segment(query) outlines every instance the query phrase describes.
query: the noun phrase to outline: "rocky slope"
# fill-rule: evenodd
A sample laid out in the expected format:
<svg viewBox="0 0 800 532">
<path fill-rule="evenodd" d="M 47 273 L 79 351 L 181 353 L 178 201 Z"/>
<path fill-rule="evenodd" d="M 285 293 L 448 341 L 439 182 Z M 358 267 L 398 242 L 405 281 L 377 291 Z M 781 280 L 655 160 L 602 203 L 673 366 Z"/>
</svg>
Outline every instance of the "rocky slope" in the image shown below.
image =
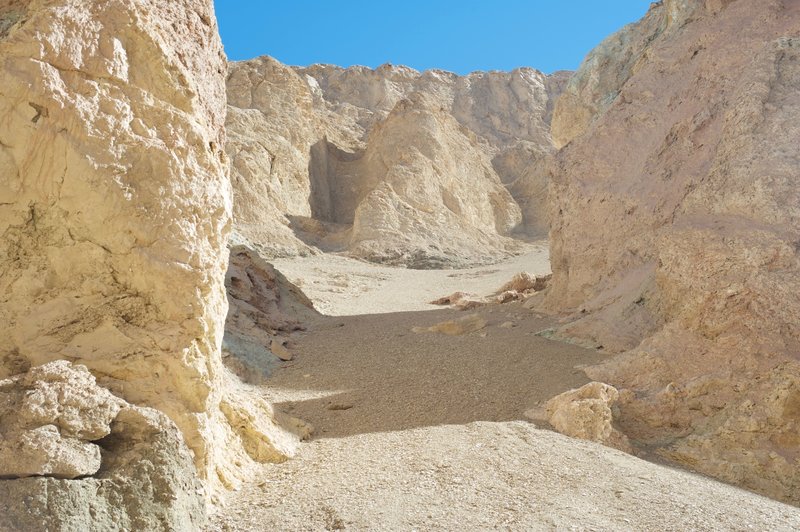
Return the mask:
<svg viewBox="0 0 800 532">
<path fill-rule="evenodd" d="M 0 0 L 0 234 L 0 379 L 16 375 L 56 359 L 84 364 L 101 385 L 132 404 L 151 407 L 166 414 L 180 428 L 208 497 L 220 486 L 233 486 L 251 460 L 283 459 L 297 440 L 274 427 L 270 406 L 246 397 L 224 370 L 220 350 L 227 305 L 224 284 L 227 256 L 226 243 L 231 221 L 231 197 L 224 143 L 226 64 L 218 34 L 211 1 L 78 2 L 71 0 Z M 21 477 L 12 457 L 2 456 L 0 478 Z M 4 491 L 23 485 L 15 480 L 5 480 Z M 73 455 L 79 466 L 86 452 Z M 44 468 L 42 476 L 62 476 Z"/>
<path fill-rule="evenodd" d="M 592 52 L 559 101 L 553 122 L 553 137 L 564 146 L 552 166 L 552 263 L 554 274 L 546 305 L 553 310 L 575 312 L 572 322 L 559 330 L 561 336 L 585 338 L 616 357 L 588 369 L 590 377 L 619 387 L 619 426 L 636 444 L 711 475 L 796 504 L 800 502 L 800 281 L 800 193 L 798 188 L 800 95 L 800 2 L 773 0 L 669 0 L 655 4 L 643 21 L 625 28 Z"/>
<path fill-rule="evenodd" d="M 553 149 L 548 127 L 555 99 L 564 85 L 566 73 L 546 76 L 530 68 L 506 72 L 475 73 L 463 78 L 444 71 L 418 72 L 408 68 L 385 65 L 374 70 L 362 67 L 344 69 L 327 65 L 299 68 L 284 66 L 269 56 L 229 65 L 227 126 L 235 197 L 234 214 L 237 237 L 271 256 L 303 254 L 319 251 L 343 251 L 368 260 L 425 268 L 491 262 L 518 248 L 511 234 L 543 235 L 547 231 L 545 173 L 539 161 Z"/>
</svg>

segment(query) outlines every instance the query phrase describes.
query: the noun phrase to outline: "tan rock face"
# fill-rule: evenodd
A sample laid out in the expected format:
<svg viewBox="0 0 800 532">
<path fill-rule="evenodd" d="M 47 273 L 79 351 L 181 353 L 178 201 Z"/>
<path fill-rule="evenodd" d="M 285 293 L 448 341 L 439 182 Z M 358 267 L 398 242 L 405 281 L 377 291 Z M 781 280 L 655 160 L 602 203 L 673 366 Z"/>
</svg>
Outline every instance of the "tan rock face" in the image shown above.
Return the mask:
<svg viewBox="0 0 800 532">
<path fill-rule="evenodd" d="M 654 4 L 643 19 L 627 26 L 607 38 L 588 54 L 578 71 L 569 80 L 562 95 L 557 99 L 551 125 L 552 138 L 556 147 L 561 148 L 586 131 L 595 117 L 602 114 L 616 100 L 623 85 L 646 59 L 645 55 L 651 40 L 663 32 L 667 24 L 666 8 L 662 2 Z"/>
<path fill-rule="evenodd" d="M 70 0 L 18 1 L 0 0 L 0 235 L 0 379 L 56 359 L 80 361 L 109 389 L 127 400 L 163 411 L 180 427 L 191 450 L 200 476 L 211 486 L 234 482 L 245 451 L 219 406 L 225 397 L 220 346 L 227 307 L 223 278 L 227 263 L 226 241 L 231 219 L 231 197 L 224 143 L 226 65 L 210 0 L 82 2 Z M 61 427 L 71 415 L 67 411 L 50 424 Z M 55 442 L 47 428 L 35 440 Z M 52 464 L 50 474 L 74 475 Z"/>
<path fill-rule="evenodd" d="M 616 411 L 615 406 L 619 399 L 619 392 L 612 386 L 598 382 L 592 382 L 578 389 L 563 393 L 549 400 L 544 407 L 544 418 L 558 431 L 569 436 L 596 442 L 631 453 L 631 447 L 626 436 L 615 427 L 614 420 Z"/>
<path fill-rule="evenodd" d="M 417 72 L 409 68 L 386 65 L 375 70 L 359 67 L 345 69 L 324 65 L 293 69 L 265 57 L 232 64 L 228 84 L 230 110 L 227 123 L 235 196 L 235 222 L 237 237 L 269 256 L 303 254 L 318 251 L 344 251 L 369 260 L 421 267 L 453 266 L 492 261 L 517 248 L 508 236 L 519 230 L 542 235 L 546 229 L 546 173 L 540 162 L 553 149 L 548 129 L 554 100 L 567 79 L 562 73 L 549 77 L 529 68 L 507 73 L 477 73 L 464 77 L 440 71 Z"/>
<path fill-rule="evenodd" d="M 623 31 L 591 55 L 558 105 L 553 135 L 571 143 L 561 150 L 552 166 L 552 279 L 547 306 L 562 311 L 576 311 L 573 322 L 560 330 L 562 335 L 589 339 L 611 352 L 626 352 L 589 371 L 590 377 L 636 393 L 622 394 L 620 426 L 631 438 L 706 473 L 797 504 L 800 465 L 796 435 L 800 425 L 793 408 L 800 349 L 800 254 L 800 197 L 797 186 L 800 101 L 796 88 L 800 80 L 800 6 L 795 2 L 740 0 L 733 2 L 676 1 L 654 6 L 642 22 Z"/>
</svg>

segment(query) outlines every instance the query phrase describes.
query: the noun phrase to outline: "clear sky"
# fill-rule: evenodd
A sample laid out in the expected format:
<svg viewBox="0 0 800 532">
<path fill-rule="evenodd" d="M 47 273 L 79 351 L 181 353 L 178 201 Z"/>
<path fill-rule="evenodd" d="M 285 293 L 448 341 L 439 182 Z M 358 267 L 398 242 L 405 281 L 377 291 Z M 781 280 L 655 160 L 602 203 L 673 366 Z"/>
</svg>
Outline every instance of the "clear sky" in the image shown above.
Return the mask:
<svg viewBox="0 0 800 532">
<path fill-rule="evenodd" d="M 548 73 L 556 70 L 577 68 L 584 56 L 605 37 L 628 23 L 639 19 L 648 9 L 650 0 L 338 0 L 215 0 L 222 38 L 229 58 L 233 60 L 247 59 L 261 55 L 270 55 L 287 64 L 304 66 L 315 63 L 328 63 L 344 66 L 357 64 L 375 67 L 384 63 L 402 64 L 418 69 L 440 68 L 462 74 L 477 70 L 508 70 L 521 66 L 530 66 Z"/>
</svg>

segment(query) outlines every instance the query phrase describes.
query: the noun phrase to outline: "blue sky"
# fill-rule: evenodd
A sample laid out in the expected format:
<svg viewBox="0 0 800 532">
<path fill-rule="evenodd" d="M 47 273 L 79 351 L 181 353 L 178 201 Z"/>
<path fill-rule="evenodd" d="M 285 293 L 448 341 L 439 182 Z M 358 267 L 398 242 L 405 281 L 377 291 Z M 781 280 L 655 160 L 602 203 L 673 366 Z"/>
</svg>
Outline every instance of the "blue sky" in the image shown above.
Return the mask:
<svg viewBox="0 0 800 532">
<path fill-rule="evenodd" d="M 587 53 L 606 36 L 628 23 L 639 19 L 649 7 L 651 0 L 428 0 L 387 1 L 370 0 L 215 0 L 222 38 L 228 56 L 233 60 L 247 59 L 261 55 L 270 55 L 287 64 L 298 65 L 329 63 L 345 66 L 357 64 L 375 67 L 386 62 L 407 65 L 417 69 L 439 68 L 463 74 L 476 70 L 508 70 L 521 66 L 531 66 L 547 73 L 562 69 L 575 69 Z"/>
</svg>

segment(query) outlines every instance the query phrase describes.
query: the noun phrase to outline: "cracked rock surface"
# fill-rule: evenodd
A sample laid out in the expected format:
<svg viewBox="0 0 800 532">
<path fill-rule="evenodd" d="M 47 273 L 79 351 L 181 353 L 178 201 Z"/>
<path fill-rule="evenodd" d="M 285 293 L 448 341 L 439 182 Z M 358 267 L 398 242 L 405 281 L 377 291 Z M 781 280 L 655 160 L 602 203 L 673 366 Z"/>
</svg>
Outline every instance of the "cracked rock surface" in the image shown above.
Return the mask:
<svg viewBox="0 0 800 532">
<path fill-rule="evenodd" d="M 0 331 L 0 379 L 55 360 L 71 360 L 86 366 L 104 387 L 123 399 L 164 412 L 182 431 L 210 500 L 221 487 L 237 485 L 251 462 L 241 436 L 252 438 L 250 427 L 232 426 L 219 404 L 235 404 L 240 396 L 223 365 L 220 348 L 227 308 L 224 280 L 228 260 L 227 241 L 231 220 L 231 194 L 224 144 L 226 58 L 223 54 L 211 0 L 81 2 L 74 0 L 0 0 Z M 62 416 L 26 435 L 30 449 L 50 449 L 51 458 L 27 456 L 16 474 L 44 472 L 66 478 L 96 472 L 98 457 L 91 447 L 76 446 Z M 270 427 L 272 411 L 265 407 L 263 427 Z M 20 439 L 11 441 L 3 452 L 19 450 Z"/>
<path fill-rule="evenodd" d="M 131 405 L 98 385 L 86 367 L 59 360 L 32 369 L 26 373 L 0 381 L 0 498 L 3 502 L 0 523 L 1 530 L 40 530 L 91 531 L 114 530 L 196 530 L 205 521 L 205 500 L 191 455 L 179 430 L 164 414 L 153 409 Z"/>
</svg>

